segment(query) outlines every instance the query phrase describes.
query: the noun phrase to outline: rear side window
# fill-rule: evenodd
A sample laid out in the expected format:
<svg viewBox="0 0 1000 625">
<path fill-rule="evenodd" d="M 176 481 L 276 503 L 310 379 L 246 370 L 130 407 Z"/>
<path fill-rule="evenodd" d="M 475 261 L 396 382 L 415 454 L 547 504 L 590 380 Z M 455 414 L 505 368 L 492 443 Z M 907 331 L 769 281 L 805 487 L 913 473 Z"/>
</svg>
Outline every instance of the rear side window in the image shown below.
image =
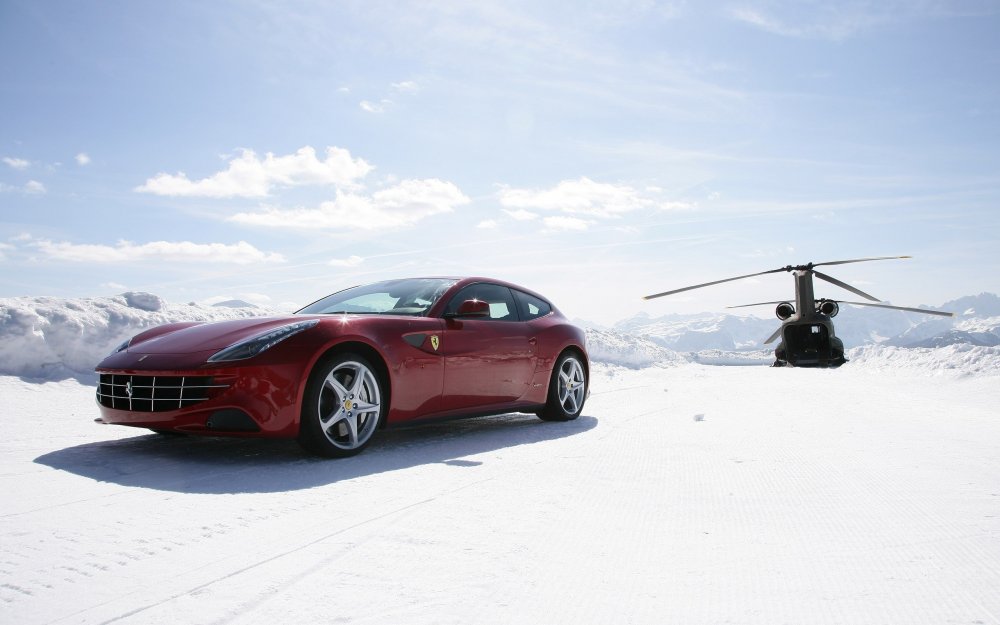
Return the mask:
<svg viewBox="0 0 1000 625">
<path fill-rule="evenodd" d="M 453 313 L 457 311 L 459 305 L 464 301 L 474 299 L 485 301 L 489 304 L 490 312 L 489 320 L 512 321 L 518 321 L 518 316 L 511 290 L 504 286 L 486 283 L 479 283 L 465 287 L 450 301 L 446 309 L 445 314 Z"/>
<path fill-rule="evenodd" d="M 550 313 L 552 309 L 551 305 L 547 302 L 539 298 L 517 290 L 513 290 L 513 292 L 523 320 L 532 320 L 546 315 Z"/>
</svg>

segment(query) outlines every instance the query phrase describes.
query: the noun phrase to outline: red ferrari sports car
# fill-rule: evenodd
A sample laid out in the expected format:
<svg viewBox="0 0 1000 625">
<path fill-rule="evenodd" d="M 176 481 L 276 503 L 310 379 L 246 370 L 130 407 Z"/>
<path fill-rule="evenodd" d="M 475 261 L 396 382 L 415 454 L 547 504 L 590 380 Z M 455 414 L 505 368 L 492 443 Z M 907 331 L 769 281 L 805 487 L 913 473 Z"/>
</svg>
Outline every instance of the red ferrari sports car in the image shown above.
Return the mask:
<svg viewBox="0 0 1000 625">
<path fill-rule="evenodd" d="M 583 331 L 572 325 L 547 299 L 526 289 L 500 281 L 480 278 L 416 278 L 381 282 L 342 290 L 287 316 L 204 323 L 174 323 L 146 330 L 124 343 L 95 368 L 100 375 L 97 397 L 103 423 L 144 427 L 158 432 L 244 436 L 295 437 L 306 450 L 328 457 L 350 456 L 363 450 L 379 427 L 413 423 L 422 419 L 478 416 L 508 412 L 530 412 L 546 420 L 565 421 L 579 417 L 588 394 L 589 364 Z"/>
</svg>

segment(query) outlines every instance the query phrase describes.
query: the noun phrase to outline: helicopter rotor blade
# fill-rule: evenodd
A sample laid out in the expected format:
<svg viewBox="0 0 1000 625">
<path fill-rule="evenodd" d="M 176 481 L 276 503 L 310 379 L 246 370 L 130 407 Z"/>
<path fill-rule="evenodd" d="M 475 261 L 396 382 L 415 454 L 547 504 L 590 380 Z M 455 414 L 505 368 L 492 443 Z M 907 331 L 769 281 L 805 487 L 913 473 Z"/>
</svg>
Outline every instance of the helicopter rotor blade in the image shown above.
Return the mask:
<svg viewBox="0 0 1000 625">
<path fill-rule="evenodd" d="M 763 302 L 757 303 L 740 305 L 728 306 L 725 308 L 729 309 L 747 307 L 767 305 L 775 305 L 785 303 L 789 300 L 785 300 L 783 301 Z"/>
<path fill-rule="evenodd" d="M 784 325 L 782 325 L 769 337 L 764 341 L 764 345 L 770 344 L 780 336 Z"/>
<path fill-rule="evenodd" d="M 876 257 L 857 259 L 824 262 L 811 264 L 814 267 L 828 265 L 838 265 L 862 262 L 896 259 L 911 259 L 912 256 L 905 255 L 903 256 L 892 256 Z"/>
<path fill-rule="evenodd" d="M 817 277 L 847 290 L 861 296 L 874 302 L 880 301 L 879 299 L 864 292 L 848 284 L 830 276 L 815 270 L 811 272 Z"/>
<path fill-rule="evenodd" d="M 714 285 L 742 279 L 768 274 L 788 271 L 788 268 L 780 268 L 751 274 L 749 274 L 710 282 L 659 293 L 642 297 L 644 300 L 648 300 L 687 291 Z"/>
<path fill-rule="evenodd" d="M 860 302 L 850 302 L 837 300 L 838 303 L 863 306 L 875 307 L 912 312 L 941 316 L 953 317 L 955 313 L 949 312 L 924 309 L 889 305 L 885 304 L 879 304 Z"/>
</svg>

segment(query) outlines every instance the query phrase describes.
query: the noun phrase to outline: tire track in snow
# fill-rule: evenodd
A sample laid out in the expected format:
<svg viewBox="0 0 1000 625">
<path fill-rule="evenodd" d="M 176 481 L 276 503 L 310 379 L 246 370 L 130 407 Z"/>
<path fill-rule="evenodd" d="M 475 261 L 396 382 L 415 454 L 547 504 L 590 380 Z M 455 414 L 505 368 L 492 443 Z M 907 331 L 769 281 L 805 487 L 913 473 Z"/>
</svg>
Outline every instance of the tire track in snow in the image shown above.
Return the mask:
<svg viewBox="0 0 1000 625">
<path fill-rule="evenodd" d="M 265 558 L 257 559 L 246 565 L 214 577 L 198 585 L 175 592 L 156 601 L 102 621 L 100 623 L 113 623 L 201 593 L 216 585 L 224 583 L 289 556 L 306 552 L 312 547 L 370 524 L 377 523 L 381 531 L 400 521 L 405 515 L 416 512 L 422 507 L 467 490 L 474 489 L 491 482 L 501 473 L 505 479 L 512 479 L 519 474 L 531 474 L 537 471 L 537 465 L 545 462 L 558 461 L 560 457 L 546 457 L 538 461 L 531 455 L 517 464 L 500 463 L 490 471 L 490 475 L 456 487 L 444 490 L 436 495 L 392 510 L 301 543 Z M 307 556 L 313 563 L 293 575 L 279 574 L 277 579 L 269 575 L 268 594 L 251 594 L 254 598 L 241 603 L 241 609 L 256 609 L 262 604 L 283 593 L 286 589 L 328 567 L 347 553 L 363 546 L 369 537 L 344 545 L 333 553 L 322 556 Z M 558 427 L 554 424 L 538 427 Z"/>
<path fill-rule="evenodd" d="M 99 621 L 100 625 L 106 625 L 127 619 L 185 596 L 195 595 L 214 585 L 225 581 L 291 555 L 301 552 L 330 539 L 373 523 L 387 519 L 423 505 L 434 502 L 440 498 L 493 479 L 489 477 L 475 481 L 457 488 L 447 490 L 430 497 L 372 516 L 292 547 L 283 549 L 279 552 L 263 558 L 256 559 L 251 563 L 212 577 L 198 584 L 173 593 L 169 596 Z M 62 616 L 48 623 L 56 623 L 68 620 L 76 620 L 87 613 L 121 600 L 120 596 L 110 601 L 92 606 L 80 611 Z M 194 569 L 177 574 L 181 577 L 195 574 L 199 571 L 213 567 L 233 558 L 229 556 L 200 565 Z M 309 574 L 304 572 L 296 576 L 296 578 Z"/>
</svg>

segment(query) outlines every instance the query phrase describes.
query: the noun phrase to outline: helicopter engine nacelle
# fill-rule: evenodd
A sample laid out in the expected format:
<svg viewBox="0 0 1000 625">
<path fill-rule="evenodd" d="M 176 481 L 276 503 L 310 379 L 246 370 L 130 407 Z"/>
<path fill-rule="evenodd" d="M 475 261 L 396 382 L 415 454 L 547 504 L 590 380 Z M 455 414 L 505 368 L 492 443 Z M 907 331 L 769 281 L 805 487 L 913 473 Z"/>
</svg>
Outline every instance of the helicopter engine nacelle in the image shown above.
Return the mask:
<svg viewBox="0 0 1000 625">
<path fill-rule="evenodd" d="M 791 303 L 787 302 L 783 302 L 778 304 L 775 310 L 775 313 L 778 318 L 783 321 L 791 317 L 795 312 L 795 308 Z"/>
<path fill-rule="evenodd" d="M 817 312 L 834 318 L 839 312 L 839 306 L 837 302 L 829 300 L 821 300 L 817 302 L 816 309 Z"/>
</svg>

